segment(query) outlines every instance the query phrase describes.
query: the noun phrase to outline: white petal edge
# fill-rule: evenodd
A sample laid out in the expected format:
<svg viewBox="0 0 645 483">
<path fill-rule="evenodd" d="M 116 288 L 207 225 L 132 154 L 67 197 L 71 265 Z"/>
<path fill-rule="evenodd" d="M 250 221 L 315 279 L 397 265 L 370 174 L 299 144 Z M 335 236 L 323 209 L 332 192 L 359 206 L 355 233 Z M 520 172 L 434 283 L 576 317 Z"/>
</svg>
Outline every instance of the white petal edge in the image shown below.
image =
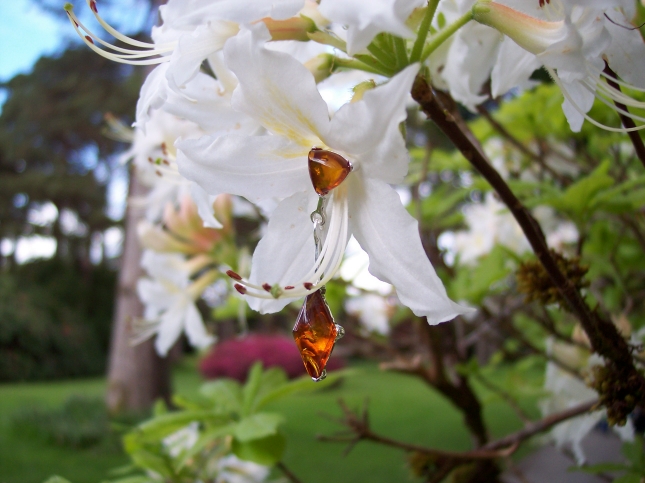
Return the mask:
<svg viewBox="0 0 645 483">
<path fill-rule="evenodd" d="M 422 246 L 418 231 L 418 223 L 404 208 L 396 191 L 381 180 L 362 179 L 357 176 L 350 179 L 352 184 L 349 189 L 350 213 L 350 228 L 360 245 L 368 254 L 370 258 L 369 272 L 381 280 L 392 284 L 396 288 L 399 299 L 417 315 L 427 317 L 428 323 L 433 325 L 450 320 L 459 315 L 471 312 L 474 310 L 460 306 L 449 299 L 442 283 L 428 259 Z"/>
</svg>

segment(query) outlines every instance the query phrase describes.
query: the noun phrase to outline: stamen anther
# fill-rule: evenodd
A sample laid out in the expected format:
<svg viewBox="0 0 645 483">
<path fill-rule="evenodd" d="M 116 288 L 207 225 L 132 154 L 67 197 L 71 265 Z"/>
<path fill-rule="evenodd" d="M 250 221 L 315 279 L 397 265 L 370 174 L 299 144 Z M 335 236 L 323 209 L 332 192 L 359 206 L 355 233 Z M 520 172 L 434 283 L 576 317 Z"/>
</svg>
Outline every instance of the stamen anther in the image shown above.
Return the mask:
<svg viewBox="0 0 645 483">
<path fill-rule="evenodd" d="M 235 280 L 239 280 L 238 281 L 242 280 L 242 277 L 237 273 L 232 270 L 227 270 L 226 273 L 229 277 Z"/>
</svg>

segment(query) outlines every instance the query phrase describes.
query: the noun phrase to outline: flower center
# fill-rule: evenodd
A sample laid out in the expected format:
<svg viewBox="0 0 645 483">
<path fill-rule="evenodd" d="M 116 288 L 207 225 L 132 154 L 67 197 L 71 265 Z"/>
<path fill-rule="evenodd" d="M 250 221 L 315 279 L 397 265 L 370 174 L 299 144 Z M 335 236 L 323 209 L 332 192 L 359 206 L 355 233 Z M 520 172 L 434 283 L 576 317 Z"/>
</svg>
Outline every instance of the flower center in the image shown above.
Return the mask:
<svg viewBox="0 0 645 483">
<path fill-rule="evenodd" d="M 342 156 L 334 152 L 315 147 L 310 150 L 308 157 L 308 165 L 313 188 L 320 197 L 318 207 L 311 215 L 311 220 L 314 224 L 314 237 L 316 248 L 315 260 L 311 269 L 302 278 L 287 285 L 251 282 L 231 270 L 226 272 L 229 277 L 235 281 L 234 287 L 239 293 L 265 299 L 290 297 L 294 298 L 308 296 L 322 287 L 333 277 L 342 262 L 348 235 L 348 209 L 347 188 L 340 186 L 352 169 L 351 163 Z M 328 223 L 328 229 L 323 243 L 322 239 L 322 227 Z M 327 202 L 331 205 L 327 209 Z"/>
</svg>

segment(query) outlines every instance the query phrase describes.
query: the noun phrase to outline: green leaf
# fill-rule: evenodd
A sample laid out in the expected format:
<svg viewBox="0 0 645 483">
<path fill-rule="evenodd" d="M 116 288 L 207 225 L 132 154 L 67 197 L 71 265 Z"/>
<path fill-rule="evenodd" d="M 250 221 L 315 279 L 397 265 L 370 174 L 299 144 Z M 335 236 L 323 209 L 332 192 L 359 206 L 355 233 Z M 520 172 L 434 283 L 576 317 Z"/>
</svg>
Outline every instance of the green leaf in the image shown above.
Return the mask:
<svg viewBox="0 0 645 483">
<path fill-rule="evenodd" d="M 168 413 L 168 408 L 164 400 L 160 398 L 156 400 L 154 404 L 152 409 L 152 413 L 154 417 L 160 416 L 164 414 Z"/>
<path fill-rule="evenodd" d="M 225 424 L 229 422 L 231 418 L 220 415 L 210 410 L 201 410 L 197 411 L 181 411 L 168 413 L 145 422 L 136 427 L 128 436 L 142 439 L 150 441 L 158 441 L 180 429 L 195 421 L 212 423 L 217 424 Z"/>
<path fill-rule="evenodd" d="M 310 392 L 324 389 L 334 384 L 342 378 L 355 375 L 360 372 L 356 370 L 350 369 L 349 370 L 335 371 L 327 376 L 327 378 L 316 383 L 313 382 L 310 377 L 306 376 L 293 380 L 264 394 L 259 398 L 254 407 L 257 410 L 272 402 L 297 392 Z"/>
<path fill-rule="evenodd" d="M 643 446 L 643 438 L 638 437 L 632 442 L 628 442 L 623 444 L 621 449 L 626 458 L 631 462 L 634 467 L 645 471 L 644 465 L 645 461 L 645 454 Z"/>
<path fill-rule="evenodd" d="M 613 483 L 641 483 L 643 478 L 639 475 L 635 474 L 627 474 L 613 480 Z"/>
<path fill-rule="evenodd" d="M 211 401 L 212 401 L 215 407 L 219 408 L 223 411 L 230 411 L 240 415 L 242 408 L 243 395 L 242 397 L 242 388 L 238 382 L 230 379 L 221 379 L 216 381 L 206 383 L 201 386 L 200 393 Z"/>
<path fill-rule="evenodd" d="M 453 298 L 467 300 L 473 303 L 479 303 L 483 298 L 491 293 L 494 284 L 504 279 L 512 273 L 514 268 L 512 259 L 509 250 L 497 244 L 491 252 L 481 259 L 477 266 L 471 269 L 470 267 L 459 267 L 456 278 L 452 281 L 451 290 L 451 294 Z"/>
<path fill-rule="evenodd" d="M 237 439 L 233 439 L 232 448 L 233 453 L 240 459 L 254 462 L 263 465 L 272 466 L 281 460 L 283 455 L 286 444 L 285 437 L 280 433 L 260 439 L 256 439 L 248 442 L 241 442 Z"/>
<path fill-rule="evenodd" d="M 548 196 L 542 200 L 543 203 L 548 204 L 561 211 L 568 214 L 579 223 L 585 220 L 594 210 L 595 206 L 593 202 L 595 197 L 602 191 L 614 185 L 614 179 L 608 173 L 610 166 L 609 161 L 605 161 L 600 165 L 591 173 L 570 186 L 566 190 L 563 194 Z"/>
<path fill-rule="evenodd" d="M 254 405 L 254 402 L 260 387 L 262 375 L 262 363 L 258 361 L 259 362 L 254 363 L 249 372 L 246 383 L 242 389 L 242 408 L 241 412 L 242 416 L 247 416 L 251 414 L 251 411 Z"/>
<path fill-rule="evenodd" d="M 159 480 L 156 480 L 147 476 L 133 476 L 129 477 L 123 478 L 116 480 L 110 480 L 110 482 L 108 483 L 155 483 Z"/>
<path fill-rule="evenodd" d="M 283 415 L 272 413 L 257 413 L 244 418 L 234 426 L 232 432 L 235 438 L 241 442 L 247 442 L 253 440 L 260 439 L 277 433 L 277 427 L 285 421 Z"/>
</svg>

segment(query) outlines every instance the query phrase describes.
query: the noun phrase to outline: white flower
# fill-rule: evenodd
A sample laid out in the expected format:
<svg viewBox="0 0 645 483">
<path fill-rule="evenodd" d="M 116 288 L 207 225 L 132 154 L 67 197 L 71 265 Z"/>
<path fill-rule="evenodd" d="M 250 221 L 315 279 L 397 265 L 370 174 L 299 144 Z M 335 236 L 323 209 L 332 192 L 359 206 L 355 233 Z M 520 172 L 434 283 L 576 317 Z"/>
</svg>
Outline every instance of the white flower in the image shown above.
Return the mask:
<svg viewBox="0 0 645 483">
<path fill-rule="evenodd" d="M 196 124 L 160 110 L 153 113 L 145 130 L 139 127 L 135 128 L 131 148 L 122 156 L 122 162 L 132 158 L 135 166 L 135 174 L 149 190 L 143 197 L 130 199 L 134 206 L 145 207 L 146 217 L 151 222 L 159 221 L 168 203 L 175 204 L 189 194 L 197 206 L 205 227 L 222 228 L 221 223 L 214 217 L 213 210 L 214 197 L 210 196 L 197 184 L 187 180 L 179 174 L 176 163 L 176 154 L 174 143 L 178 137 L 199 137 L 206 133 Z"/>
<path fill-rule="evenodd" d="M 249 461 L 245 461 L 241 460 L 234 455 L 229 455 L 220 459 L 217 464 L 218 470 L 218 474 L 215 483 L 260 483 L 265 481 L 268 476 L 270 471 L 268 467 Z"/>
<path fill-rule="evenodd" d="M 398 126 L 405 117 L 405 102 L 419 65 L 410 66 L 384 85 L 367 92 L 361 101 L 344 105 L 330 121 L 327 106 L 318 92 L 311 74 L 304 66 L 288 55 L 267 50 L 262 44 L 270 38 L 264 25 L 258 25 L 230 40 L 225 47 L 226 62 L 240 81 L 232 100 L 234 106 L 259 120 L 270 134 L 262 136 L 243 137 L 231 135 L 178 142 L 180 171 L 188 178 L 197 181 L 210 195 L 228 191 L 254 201 L 275 197 L 282 199 L 271 217 L 266 234 L 256 248 L 250 280 L 243 289 L 263 300 L 249 300 L 251 306 L 264 312 L 280 310 L 290 301 L 316 290 L 330 279 L 338 269 L 349 237 L 352 233 L 370 257 L 370 273 L 394 285 L 401 301 L 420 316 L 427 316 L 431 324 L 445 321 L 469 310 L 450 301 L 440 280 L 426 257 L 418 235 L 417 224 L 401 204 L 398 194 L 388 183 L 400 182 L 407 171 L 408 157 Z M 314 249 L 310 216 L 320 201 L 309 179 L 307 156 L 313 146 L 331 150 L 353 162 L 354 170 L 328 197 L 326 237 L 321 253 L 313 267 Z"/>
<path fill-rule="evenodd" d="M 578 378 L 565 371 L 553 362 L 548 362 L 545 377 L 545 389 L 551 394 L 548 398 L 541 401 L 540 406 L 543 416 L 547 416 L 596 399 L 599 395 Z M 565 421 L 557 425 L 551 430 L 550 435 L 556 443 L 559 448 L 570 445 L 579 466 L 585 464 L 586 458 L 581 443 L 586 436 L 606 414 L 606 410 L 597 410 Z M 602 358 L 596 355 L 589 356 L 589 352 L 579 347 L 556 342 L 552 339 L 547 339 L 547 351 L 559 360 L 565 362 L 569 367 L 587 370 L 595 365 L 602 364 Z M 633 440 L 634 429 L 629 419 L 624 428 L 616 428 L 616 433 L 624 440 Z"/>
<path fill-rule="evenodd" d="M 320 11 L 326 18 L 347 26 L 347 52 L 352 55 L 366 48 L 377 34 L 384 32 L 391 33 L 400 37 L 409 38 L 413 37 L 413 32 L 406 26 L 405 22 L 415 8 L 422 6 L 426 2 L 423 0 L 321 0 Z"/>
<path fill-rule="evenodd" d="M 348 298 L 345 303 L 345 307 L 347 312 L 358 317 L 364 328 L 368 331 L 386 335 L 390 333 L 389 318 L 395 308 L 388 302 L 386 298 L 380 295 L 368 293 L 357 297 Z"/>
<path fill-rule="evenodd" d="M 465 207 L 463 211 L 466 223 L 470 229 L 455 232 L 452 238 L 444 237 L 441 244 L 444 248 L 459 255 L 459 263 L 466 265 L 475 264 L 480 257 L 489 253 L 496 244 L 501 244 L 519 254 L 531 249 L 521 229 L 505 205 L 498 201 L 492 193 L 488 192 L 483 203 L 472 204 Z"/>
<path fill-rule="evenodd" d="M 468 230 L 461 230 L 453 233 L 447 232 L 441 235 L 439 241 L 440 247 L 453 256 L 458 255 L 460 264 L 473 265 L 483 256 L 487 254 L 497 245 L 501 245 L 520 255 L 532 249 L 517 222 L 506 206 L 497 200 L 492 192 L 488 192 L 483 203 L 471 204 L 465 207 L 463 211 Z M 573 223 L 560 221 L 551 207 L 539 206 L 532 210 L 532 214 L 539 223 L 546 236 L 549 246 L 560 250 L 566 245 L 576 242 L 578 238 L 578 231 Z"/>
<path fill-rule="evenodd" d="M 110 44 L 89 30 L 75 15 L 71 4 L 66 4 L 65 9 L 74 28 L 86 45 L 98 54 L 116 62 L 134 65 L 159 65 L 147 78 L 137 110 L 138 123 L 144 121 L 149 108 L 155 109 L 166 101 L 170 89 L 181 95 L 189 95 L 182 90 L 198 73 L 203 61 L 210 58 L 223 47 L 226 41 L 237 34 L 241 24 L 248 24 L 268 17 L 279 20 L 286 19 L 295 15 L 303 8 L 304 0 L 274 0 L 270 2 L 263 0 L 171 0 L 159 9 L 163 24 L 153 29 L 152 36 L 154 43 L 142 42 L 125 36 L 112 27 L 99 15 L 96 0 L 86 0 L 97 20 L 106 31 L 129 47 L 125 48 Z"/>
<path fill-rule="evenodd" d="M 169 455 L 172 457 L 177 457 L 183 452 L 192 448 L 199 439 L 199 423 L 195 421 L 189 424 L 185 427 L 169 435 L 162 440 L 162 443 L 167 450 Z"/>
<path fill-rule="evenodd" d="M 561 89 L 565 98 L 563 108 L 573 132 L 579 131 L 585 119 L 597 126 L 610 130 L 623 132 L 632 129 L 607 127 L 586 115 L 596 99 L 637 121 L 645 121 L 642 117 L 615 107 L 614 100 L 629 107 L 644 108 L 645 103 L 636 101 L 605 82 L 609 76 L 604 71 L 605 62 L 621 77 L 616 82 L 624 87 L 639 90 L 645 86 L 645 45 L 638 29 L 632 29 L 622 1 L 589 2 L 578 0 L 553 0 L 545 3 L 543 16 L 559 18 L 545 20 L 492 1 L 481 1 L 474 8 L 474 20 L 493 27 L 513 40 L 516 45 L 507 44 L 500 52 L 497 62 L 498 66 L 506 65 L 506 69 L 500 67 L 492 71 L 493 96 L 499 94 L 509 85 L 503 79 L 509 72 L 515 84 L 520 80 L 517 75 L 530 76 L 529 68 L 535 68 L 535 59 L 544 66 Z M 505 59 L 515 62 L 519 66 L 515 69 Z M 532 54 L 534 61 L 526 58 L 526 53 Z"/>
<path fill-rule="evenodd" d="M 147 250 L 142 256 L 142 265 L 152 278 L 141 278 L 137 285 L 138 294 L 145 306 L 143 326 L 139 330 L 133 342 L 138 343 L 157 333 L 155 344 L 157 352 L 164 357 L 184 330 L 192 346 L 205 348 L 214 342 L 214 338 L 205 329 L 202 318 L 194 302 L 204 288 L 213 281 L 212 272 L 192 283 L 189 277 L 190 273 L 186 270 L 183 256 L 176 254 L 162 254 Z"/>
</svg>

